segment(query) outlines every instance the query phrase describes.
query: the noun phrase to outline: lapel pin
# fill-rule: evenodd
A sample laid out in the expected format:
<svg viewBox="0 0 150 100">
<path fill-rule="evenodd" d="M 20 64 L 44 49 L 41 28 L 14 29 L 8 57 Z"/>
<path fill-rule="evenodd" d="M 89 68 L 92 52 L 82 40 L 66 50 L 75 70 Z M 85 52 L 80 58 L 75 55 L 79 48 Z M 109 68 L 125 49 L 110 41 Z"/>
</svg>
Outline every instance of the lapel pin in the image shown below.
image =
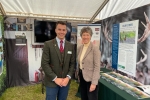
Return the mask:
<svg viewBox="0 0 150 100">
<path fill-rule="evenodd" d="M 56 44 L 55 45 L 56 47 Z"/>
</svg>

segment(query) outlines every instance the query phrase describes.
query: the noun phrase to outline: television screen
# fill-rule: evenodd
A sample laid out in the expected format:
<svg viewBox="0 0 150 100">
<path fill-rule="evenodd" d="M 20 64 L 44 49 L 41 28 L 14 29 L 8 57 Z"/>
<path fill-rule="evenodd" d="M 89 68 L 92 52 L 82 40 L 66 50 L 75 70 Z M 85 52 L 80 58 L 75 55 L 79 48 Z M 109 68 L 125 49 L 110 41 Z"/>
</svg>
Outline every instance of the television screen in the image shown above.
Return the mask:
<svg viewBox="0 0 150 100">
<path fill-rule="evenodd" d="M 34 39 L 35 43 L 44 43 L 44 42 L 55 38 L 56 36 L 55 30 L 56 26 L 56 22 L 48 21 L 44 21 L 34 20 L 34 34 L 35 38 Z M 70 41 L 71 31 L 72 30 L 71 23 L 67 23 L 67 29 L 66 40 Z"/>
</svg>

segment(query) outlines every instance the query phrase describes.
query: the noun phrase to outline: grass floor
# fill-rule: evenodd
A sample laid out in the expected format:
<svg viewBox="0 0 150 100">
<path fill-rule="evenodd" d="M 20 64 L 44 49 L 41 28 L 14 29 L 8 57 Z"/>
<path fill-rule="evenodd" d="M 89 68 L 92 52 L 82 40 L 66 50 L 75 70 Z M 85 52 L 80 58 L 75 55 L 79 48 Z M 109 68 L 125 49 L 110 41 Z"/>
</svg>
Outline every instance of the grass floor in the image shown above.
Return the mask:
<svg viewBox="0 0 150 100">
<path fill-rule="evenodd" d="M 41 92 L 41 84 L 35 84 L 37 85 L 24 86 L 14 87 L 6 89 L 6 90 L 2 95 L 0 98 L 0 100 L 45 100 L 45 92 L 43 95 Z M 80 100 L 80 98 L 76 97 L 75 94 L 77 93 L 78 89 L 78 84 L 74 81 L 76 80 L 72 80 L 70 87 L 69 93 L 68 95 L 68 99 L 66 100 Z"/>
</svg>

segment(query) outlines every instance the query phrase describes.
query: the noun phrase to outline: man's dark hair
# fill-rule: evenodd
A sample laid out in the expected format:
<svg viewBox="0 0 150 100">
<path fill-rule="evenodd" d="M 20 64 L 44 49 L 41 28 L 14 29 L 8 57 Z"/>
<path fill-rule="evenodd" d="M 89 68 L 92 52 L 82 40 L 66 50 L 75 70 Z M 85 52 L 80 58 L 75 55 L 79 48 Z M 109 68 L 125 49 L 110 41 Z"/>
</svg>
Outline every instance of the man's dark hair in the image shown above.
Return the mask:
<svg viewBox="0 0 150 100">
<path fill-rule="evenodd" d="M 64 21 L 58 21 L 56 24 L 56 28 L 58 24 L 65 25 L 67 26 L 67 23 Z"/>
</svg>

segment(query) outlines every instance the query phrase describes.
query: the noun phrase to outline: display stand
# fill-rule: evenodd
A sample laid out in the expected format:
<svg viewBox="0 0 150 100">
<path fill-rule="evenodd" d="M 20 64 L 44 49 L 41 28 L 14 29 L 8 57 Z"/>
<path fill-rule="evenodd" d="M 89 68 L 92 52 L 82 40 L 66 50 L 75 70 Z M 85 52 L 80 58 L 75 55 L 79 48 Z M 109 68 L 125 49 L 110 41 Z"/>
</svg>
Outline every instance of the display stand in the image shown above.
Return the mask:
<svg viewBox="0 0 150 100">
<path fill-rule="evenodd" d="M 109 82 L 102 78 L 100 78 L 99 83 L 99 100 L 111 100 L 109 99 L 114 100 L 150 100 L 150 98 L 137 98 L 133 96 L 125 91 L 120 89 L 121 88 L 116 87 L 115 85 L 110 82 Z M 100 73 L 106 73 L 111 71 L 106 69 L 105 69 L 101 69 L 102 72 Z"/>
</svg>

